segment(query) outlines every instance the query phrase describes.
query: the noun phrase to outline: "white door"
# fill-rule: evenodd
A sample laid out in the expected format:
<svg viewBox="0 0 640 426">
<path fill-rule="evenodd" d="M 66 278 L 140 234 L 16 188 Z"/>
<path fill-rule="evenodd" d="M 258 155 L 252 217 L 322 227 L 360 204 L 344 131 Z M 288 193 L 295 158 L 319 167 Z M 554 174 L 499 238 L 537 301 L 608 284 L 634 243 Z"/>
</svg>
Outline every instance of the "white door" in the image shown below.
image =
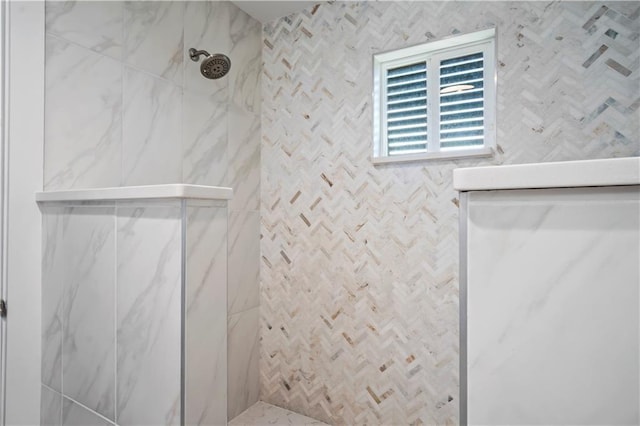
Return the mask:
<svg viewBox="0 0 640 426">
<path fill-rule="evenodd" d="M 2 1 L 2 76 L 2 144 L 0 168 L 0 260 L 0 274 L 1 296 L 7 303 L 7 316 L 0 321 L 0 425 L 35 425 L 40 423 L 40 349 L 41 217 L 33 194 L 42 189 L 43 171 L 44 83 L 44 2 Z"/>
</svg>

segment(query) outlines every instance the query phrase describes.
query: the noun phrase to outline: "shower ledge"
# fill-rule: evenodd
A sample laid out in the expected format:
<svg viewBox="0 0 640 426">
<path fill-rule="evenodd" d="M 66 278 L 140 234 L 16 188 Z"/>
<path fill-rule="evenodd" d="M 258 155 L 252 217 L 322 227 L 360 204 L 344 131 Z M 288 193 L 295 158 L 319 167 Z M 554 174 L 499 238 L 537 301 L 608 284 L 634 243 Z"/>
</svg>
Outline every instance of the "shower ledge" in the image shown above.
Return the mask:
<svg viewBox="0 0 640 426">
<path fill-rule="evenodd" d="M 148 199 L 186 199 L 209 200 L 228 200 L 232 198 L 233 192 L 232 188 L 222 187 L 184 184 L 161 184 L 157 185 L 133 186 L 69 190 L 36 192 L 36 202 L 79 201 L 129 200 Z"/>
<path fill-rule="evenodd" d="M 453 173 L 453 185 L 455 190 L 460 191 L 555 188 L 640 185 L 640 156 L 624 158 L 538 163 L 455 169 Z"/>
</svg>

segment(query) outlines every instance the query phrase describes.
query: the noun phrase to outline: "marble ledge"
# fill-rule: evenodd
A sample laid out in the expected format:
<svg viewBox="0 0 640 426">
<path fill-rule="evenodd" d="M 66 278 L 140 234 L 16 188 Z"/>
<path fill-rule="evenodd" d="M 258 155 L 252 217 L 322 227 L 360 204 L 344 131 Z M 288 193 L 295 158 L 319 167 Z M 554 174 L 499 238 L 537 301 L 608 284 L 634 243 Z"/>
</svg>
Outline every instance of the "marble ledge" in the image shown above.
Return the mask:
<svg viewBox="0 0 640 426">
<path fill-rule="evenodd" d="M 640 185 L 640 157 L 621 158 L 575 161 L 524 164 L 454 169 L 453 174 L 453 185 L 455 190 L 461 191 L 503 190 L 508 189 L 531 189 L 554 188 L 616 186 Z"/>
<path fill-rule="evenodd" d="M 182 184 L 162 184 L 160 185 L 130 186 L 119 187 L 101 188 L 36 192 L 36 202 L 92 201 L 129 200 L 154 199 L 183 199 L 206 200 L 216 200 L 225 201 L 231 199 L 234 191 L 231 188 L 223 187 Z"/>
</svg>

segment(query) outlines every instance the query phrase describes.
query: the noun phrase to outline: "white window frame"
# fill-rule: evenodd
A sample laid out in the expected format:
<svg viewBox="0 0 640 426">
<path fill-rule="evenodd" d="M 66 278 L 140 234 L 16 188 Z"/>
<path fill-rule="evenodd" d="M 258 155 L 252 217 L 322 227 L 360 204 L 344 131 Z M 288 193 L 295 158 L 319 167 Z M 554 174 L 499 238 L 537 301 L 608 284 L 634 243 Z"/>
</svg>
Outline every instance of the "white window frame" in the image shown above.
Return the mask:
<svg viewBox="0 0 640 426">
<path fill-rule="evenodd" d="M 496 28 L 490 28 L 472 33 L 453 36 L 439 40 L 373 55 L 373 151 L 372 160 L 373 164 L 468 157 L 484 157 L 494 155 L 496 144 L 496 88 L 497 84 L 496 61 Z M 439 136 L 440 131 L 439 116 L 439 65 L 441 60 L 479 51 L 484 52 L 484 144 L 478 147 L 450 148 L 441 151 Z M 427 95 L 428 139 L 427 152 L 389 156 L 387 139 L 386 104 L 383 100 L 386 96 L 386 70 L 411 64 L 420 61 L 427 61 Z"/>
</svg>

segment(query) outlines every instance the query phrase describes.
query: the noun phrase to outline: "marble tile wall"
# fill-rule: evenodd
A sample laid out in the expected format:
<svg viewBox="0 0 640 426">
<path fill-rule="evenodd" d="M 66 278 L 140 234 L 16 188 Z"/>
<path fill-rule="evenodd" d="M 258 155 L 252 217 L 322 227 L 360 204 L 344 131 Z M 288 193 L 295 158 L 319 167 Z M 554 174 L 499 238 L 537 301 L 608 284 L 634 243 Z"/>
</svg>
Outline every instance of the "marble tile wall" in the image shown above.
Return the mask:
<svg viewBox="0 0 640 426">
<path fill-rule="evenodd" d="M 324 2 L 265 25 L 261 157 L 261 366 L 261 400 L 334 424 L 458 424 L 458 202 L 450 172 L 457 167 L 631 156 L 640 155 L 640 64 L 639 60 L 640 6 L 637 2 L 592 1 L 470 2 Z M 371 54 L 496 25 L 497 29 L 497 151 L 494 158 L 421 162 L 373 167 L 372 162 Z"/>
<path fill-rule="evenodd" d="M 45 190 L 169 183 L 184 183 L 233 187 L 235 195 L 228 208 L 228 218 L 233 221 L 229 274 L 234 279 L 229 290 L 228 315 L 243 316 L 258 329 L 255 319 L 258 306 L 259 238 L 260 155 L 262 40 L 262 26 L 231 3 L 222 1 L 126 2 L 49 1 L 46 6 Z M 188 57 L 189 47 L 227 54 L 233 62 L 229 74 L 218 80 L 207 80 L 200 74 L 199 65 Z M 49 327 L 45 335 L 47 355 L 43 361 L 44 372 L 62 355 L 60 307 L 55 304 L 44 307 Z M 237 370 L 252 373 L 228 398 L 246 401 L 234 408 L 239 413 L 258 398 L 259 377 L 256 369 L 235 363 Z M 232 340 L 237 343 L 229 353 L 229 357 L 239 359 L 235 353 L 252 349 L 251 360 L 258 358 L 257 332 L 240 335 L 236 332 Z M 43 383 L 55 390 L 61 390 L 58 376 L 45 377 Z M 43 289 L 55 300 L 60 300 L 54 289 Z M 47 254 L 56 256 L 56 248 L 52 246 Z"/>
</svg>

